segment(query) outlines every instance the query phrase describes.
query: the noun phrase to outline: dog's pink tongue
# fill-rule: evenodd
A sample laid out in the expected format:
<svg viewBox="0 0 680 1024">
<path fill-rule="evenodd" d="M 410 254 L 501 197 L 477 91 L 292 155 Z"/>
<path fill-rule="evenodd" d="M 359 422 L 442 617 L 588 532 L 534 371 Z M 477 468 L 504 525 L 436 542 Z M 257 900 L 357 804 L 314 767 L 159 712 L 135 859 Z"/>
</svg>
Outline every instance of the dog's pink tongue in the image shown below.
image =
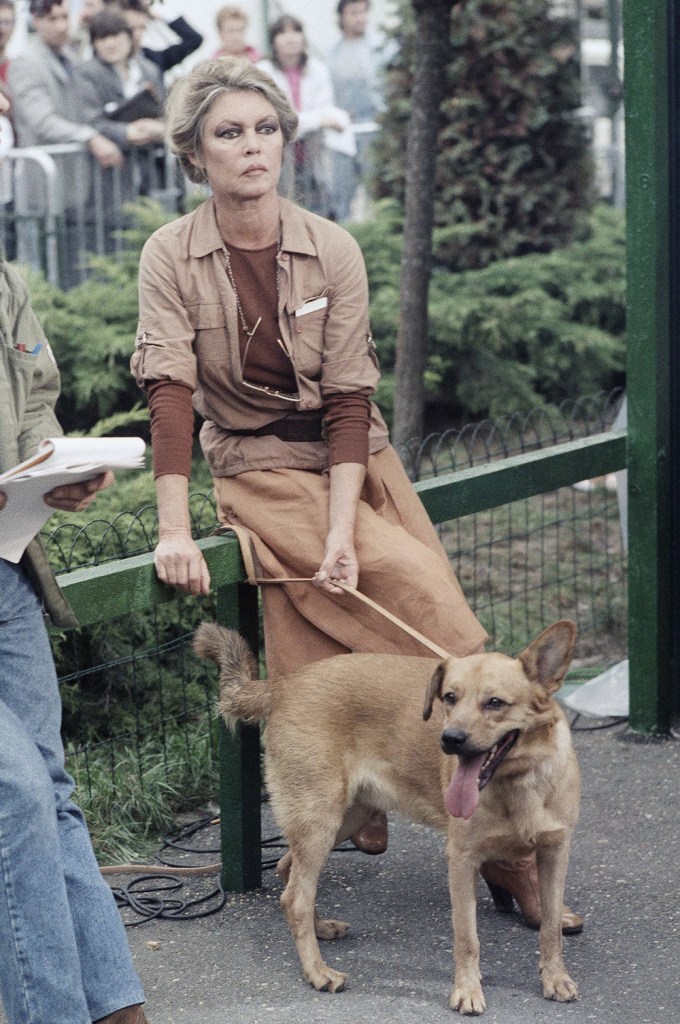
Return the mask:
<svg viewBox="0 0 680 1024">
<path fill-rule="evenodd" d="M 445 804 L 447 809 L 452 816 L 467 819 L 471 817 L 479 802 L 480 795 L 478 782 L 479 774 L 485 759 L 485 753 L 476 757 L 466 758 L 460 758 L 457 768 L 445 794 Z"/>
</svg>

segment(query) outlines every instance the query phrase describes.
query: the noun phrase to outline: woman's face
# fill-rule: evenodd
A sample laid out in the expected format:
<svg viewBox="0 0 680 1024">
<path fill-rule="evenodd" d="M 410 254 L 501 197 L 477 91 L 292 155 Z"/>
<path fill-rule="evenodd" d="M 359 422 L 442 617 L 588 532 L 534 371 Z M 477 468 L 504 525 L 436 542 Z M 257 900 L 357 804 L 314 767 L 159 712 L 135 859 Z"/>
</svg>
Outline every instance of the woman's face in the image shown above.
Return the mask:
<svg viewBox="0 0 680 1024">
<path fill-rule="evenodd" d="M 303 32 L 291 27 L 289 27 L 275 36 L 273 40 L 273 47 L 275 55 L 279 62 L 284 67 L 295 66 L 299 64 L 305 49 L 305 38 Z"/>
<path fill-rule="evenodd" d="M 206 117 L 203 125 L 201 153 L 191 156 L 191 163 L 203 168 L 216 200 L 226 199 L 239 201 L 257 199 L 276 190 L 280 173 L 284 142 L 277 112 L 271 103 L 258 92 L 247 90 L 234 90 L 223 94 L 216 99 Z"/>
<path fill-rule="evenodd" d="M 221 23 L 220 30 L 220 36 L 222 47 L 228 55 L 238 56 L 244 53 L 246 48 L 245 33 L 245 24 L 240 19 L 232 18 L 227 18 Z"/>
<path fill-rule="evenodd" d="M 131 55 L 133 43 L 130 34 L 126 32 L 121 32 L 114 35 L 104 37 L 96 40 L 93 44 L 93 48 L 96 55 L 103 63 L 113 65 L 125 62 Z"/>
</svg>

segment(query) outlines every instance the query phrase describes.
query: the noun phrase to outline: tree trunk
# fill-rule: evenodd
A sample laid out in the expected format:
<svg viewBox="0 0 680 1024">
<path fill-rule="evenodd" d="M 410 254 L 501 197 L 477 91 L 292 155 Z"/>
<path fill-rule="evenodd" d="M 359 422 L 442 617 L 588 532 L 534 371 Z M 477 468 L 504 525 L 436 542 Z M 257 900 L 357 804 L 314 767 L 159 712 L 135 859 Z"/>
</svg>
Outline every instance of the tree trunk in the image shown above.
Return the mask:
<svg viewBox="0 0 680 1024">
<path fill-rule="evenodd" d="M 416 18 L 416 63 L 411 100 L 411 113 L 408 127 L 404 233 L 401 266 L 400 315 L 395 364 L 395 388 L 393 438 L 397 444 L 422 436 L 424 408 L 424 374 L 426 359 L 428 324 L 428 297 L 431 268 L 437 141 L 440 124 L 440 106 L 447 89 L 447 68 L 450 58 L 450 18 L 454 0 L 412 0 Z"/>
</svg>

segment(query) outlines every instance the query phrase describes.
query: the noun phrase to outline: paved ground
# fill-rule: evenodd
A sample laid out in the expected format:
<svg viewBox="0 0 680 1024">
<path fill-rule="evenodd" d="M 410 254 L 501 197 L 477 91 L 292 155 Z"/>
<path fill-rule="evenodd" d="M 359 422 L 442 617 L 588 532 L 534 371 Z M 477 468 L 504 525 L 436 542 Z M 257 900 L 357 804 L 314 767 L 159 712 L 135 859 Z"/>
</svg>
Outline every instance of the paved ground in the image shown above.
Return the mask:
<svg viewBox="0 0 680 1024">
<path fill-rule="evenodd" d="M 398 821 L 391 823 L 389 851 L 376 859 L 357 853 L 333 853 L 320 887 L 320 907 L 352 922 L 349 938 L 324 948 L 329 960 L 351 975 L 347 991 L 334 995 L 314 992 L 300 979 L 296 954 L 277 902 L 280 888 L 273 872 L 267 872 L 261 891 L 230 898 L 219 914 L 194 921 L 151 921 L 129 929 L 130 942 L 148 997 L 150 1024 L 428 1024 L 454 1019 L 448 1005 L 451 976 L 451 934 L 442 838 L 424 829 Z M 566 962 L 582 993 L 578 1003 L 559 1005 L 542 1000 L 537 977 L 537 935 L 522 925 L 518 917 L 496 914 L 486 893 L 480 891 L 479 922 L 488 1024 L 620 1024 L 623 1020 L 646 1024 L 678 1021 L 680 995 L 680 743 L 676 741 L 633 742 L 620 729 L 575 733 L 583 779 L 582 814 L 575 841 L 568 885 L 568 901 L 587 916 L 583 935 L 565 939 Z M 211 888 L 206 881 L 185 885 L 184 895 L 199 895 Z M 275 830 L 266 822 L 265 835 Z"/>
<path fill-rule="evenodd" d="M 278 905 L 280 888 L 273 872 L 267 872 L 262 891 L 232 898 L 217 915 L 190 922 L 149 922 L 130 930 L 130 941 L 148 996 L 148 1014 L 152 1024 L 389 1024 L 452 1020 L 448 1002 L 451 979 L 451 934 L 442 839 L 424 828 L 394 821 L 391 826 L 389 851 L 376 859 L 357 853 L 333 853 L 320 887 L 320 907 L 352 923 L 350 937 L 324 949 L 331 962 L 350 974 L 349 989 L 336 995 L 314 992 L 301 981 L 294 948 Z M 537 936 L 515 917 L 496 914 L 486 893 L 480 893 L 479 925 L 489 1024 L 583 1024 L 620 1024 L 624 1019 L 646 1024 L 679 1020 L 680 993 L 680 742 L 633 742 L 620 729 L 578 732 L 575 737 L 583 774 L 582 814 L 575 841 L 568 886 L 568 901 L 587 916 L 583 935 L 565 939 L 566 962 L 582 993 L 578 1003 L 559 1005 L 542 1000 L 537 977 Z"/>
</svg>

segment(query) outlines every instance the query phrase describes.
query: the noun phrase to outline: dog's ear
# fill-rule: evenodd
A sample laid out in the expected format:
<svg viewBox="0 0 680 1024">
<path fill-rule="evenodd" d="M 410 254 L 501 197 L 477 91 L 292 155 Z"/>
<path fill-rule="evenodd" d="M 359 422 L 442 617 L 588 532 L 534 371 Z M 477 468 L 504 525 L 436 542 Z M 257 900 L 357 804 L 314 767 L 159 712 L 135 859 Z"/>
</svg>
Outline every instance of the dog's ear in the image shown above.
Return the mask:
<svg viewBox="0 0 680 1024">
<path fill-rule="evenodd" d="M 517 655 L 528 678 L 540 684 L 549 695 L 559 690 L 570 663 L 576 639 L 577 630 L 575 624 L 569 620 L 561 620 L 544 630 L 534 642 Z"/>
<path fill-rule="evenodd" d="M 446 668 L 446 662 L 442 661 L 437 666 L 428 683 L 423 710 L 423 718 L 426 722 L 431 717 L 435 698 L 441 693 L 441 686 L 444 676 Z"/>
</svg>

